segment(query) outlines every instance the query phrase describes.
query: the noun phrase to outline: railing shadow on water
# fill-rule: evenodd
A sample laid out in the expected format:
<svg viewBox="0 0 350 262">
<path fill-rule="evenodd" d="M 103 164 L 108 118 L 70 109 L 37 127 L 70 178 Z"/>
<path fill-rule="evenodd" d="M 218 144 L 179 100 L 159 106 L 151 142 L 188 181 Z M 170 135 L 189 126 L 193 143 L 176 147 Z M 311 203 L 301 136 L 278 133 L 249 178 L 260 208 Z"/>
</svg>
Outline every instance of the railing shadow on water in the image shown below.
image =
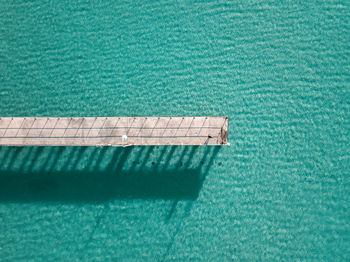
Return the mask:
<svg viewBox="0 0 350 262">
<path fill-rule="evenodd" d="M 75 202 L 103 202 L 115 199 L 162 199 L 179 201 L 180 200 L 195 200 L 198 196 L 205 178 L 216 156 L 220 150 L 220 146 L 163 146 L 107 147 L 39 147 L 0 147 L 0 202 L 53 202 L 57 201 L 70 203 Z"/>
</svg>

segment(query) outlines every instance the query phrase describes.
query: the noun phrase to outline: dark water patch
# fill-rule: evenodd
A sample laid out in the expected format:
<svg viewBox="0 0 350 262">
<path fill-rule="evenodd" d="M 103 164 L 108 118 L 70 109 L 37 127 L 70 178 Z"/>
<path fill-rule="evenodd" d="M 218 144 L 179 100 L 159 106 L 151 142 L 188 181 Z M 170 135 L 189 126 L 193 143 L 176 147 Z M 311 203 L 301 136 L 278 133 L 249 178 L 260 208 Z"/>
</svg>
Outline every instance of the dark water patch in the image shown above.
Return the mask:
<svg viewBox="0 0 350 262">
<path fill-rule="evenodd" d="M 173 199 L 177 201 L 184 199 L 189 199 L 193 200 L 197 198 L 206 174 L 220 147 L 179 147 L 172 146 L 168 147 L 149 147 L 103 148 L 59 147 L 51 147 L 47 148 L 37 147 L 28 148 L 24 147 L 9 147 L 11 158 L 21 159 L 19 168 L 15 165 L 6 165 L 0 169 L 0 202 L 30 202 L 34 201 L 47 202 L 57 201 L 66 202 L 99 202 L 117 199 L 128 199 L 132 198 L 143 199 Z M 164 152 L 181 156 L 174 163 L 162 162 L 162 158 L 169 161 Z M 45 157 L 52 159 L 52 163 L 48 169 L 41 167 L 38 161 L 49 162 Z M 141 165 L 135 165 L 135 161 L 140 161 Z M 2 154 L 0 161 L 7 157 Z M 202 166 L 201 162 L 207 162 L 206 166 Z M 33 153 L 29 159 L 28 152 Z M 180 167 L 179 162 L 184 163 Z M 104 164 L 101 159 L 106 160 Z"/>
</svg>

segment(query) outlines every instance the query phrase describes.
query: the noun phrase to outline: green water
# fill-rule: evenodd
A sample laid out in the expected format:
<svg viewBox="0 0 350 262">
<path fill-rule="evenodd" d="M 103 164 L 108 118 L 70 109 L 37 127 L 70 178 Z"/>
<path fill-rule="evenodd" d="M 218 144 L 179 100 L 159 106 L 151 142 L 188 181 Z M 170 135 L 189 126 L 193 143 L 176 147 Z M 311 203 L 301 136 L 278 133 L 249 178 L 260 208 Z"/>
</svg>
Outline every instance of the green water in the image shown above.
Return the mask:
<svg viewBox="0 0 350 262">
<path fill-rule="evenodd" d="M 350 12 L 350 1 L 109 1 L 8 1 L 0 1 L 0 116 L 179 116 L 226 115 L 230 117 L 229 137 L 230 147 L 136 147 L 130 148 L 0 147 L 0 261 L 189 261 L 274 260 L 343 261 L 350 260 Z"/>
</svg>

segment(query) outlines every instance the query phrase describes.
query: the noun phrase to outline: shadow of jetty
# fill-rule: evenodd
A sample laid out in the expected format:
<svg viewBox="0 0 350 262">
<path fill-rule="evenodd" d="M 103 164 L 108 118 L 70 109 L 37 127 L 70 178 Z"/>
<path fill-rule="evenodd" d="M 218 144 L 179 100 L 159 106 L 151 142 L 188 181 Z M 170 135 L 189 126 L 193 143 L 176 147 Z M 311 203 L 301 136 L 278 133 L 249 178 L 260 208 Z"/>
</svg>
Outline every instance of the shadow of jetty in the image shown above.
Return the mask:
<svg viewBox="0 0 350 262">
<path fill-rule="evenodd" d="M 195 200 L 198 196 L 204 180 L 220 148 L 216 146 L 205 147 L 195 146 L 157 146 L 143 147 L 138 147 L 45 147 L 0 147 L 0 202 L 31 202 L 35 201 L 46 202 L 60 201 L 65 202 L 102 202 L 114 199 L 131 199 L 135 198 L 152 199 Z"/>
</svg>

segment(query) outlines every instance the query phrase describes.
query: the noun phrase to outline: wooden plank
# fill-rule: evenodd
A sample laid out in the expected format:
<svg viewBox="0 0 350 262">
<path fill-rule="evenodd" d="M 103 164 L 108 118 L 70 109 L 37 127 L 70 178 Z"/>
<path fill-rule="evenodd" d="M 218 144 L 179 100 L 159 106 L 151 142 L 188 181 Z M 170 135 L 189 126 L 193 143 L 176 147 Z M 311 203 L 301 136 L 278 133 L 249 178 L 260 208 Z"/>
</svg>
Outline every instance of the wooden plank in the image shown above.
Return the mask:
<svg viewBox="0 0 350 262">
<path fill-rule="evenodd" d="M 2 117 L 0 120 L 0 145 L 23 146 L 30 146 L 34 145 L 47 146 L 118 146 L 141 145 L 223 145 L 227 144 L 228 129 L 228 117 L 59 117 L 12 117 Z M 125 142 L 122 136 L 127 136 Z"/>
</svg>

